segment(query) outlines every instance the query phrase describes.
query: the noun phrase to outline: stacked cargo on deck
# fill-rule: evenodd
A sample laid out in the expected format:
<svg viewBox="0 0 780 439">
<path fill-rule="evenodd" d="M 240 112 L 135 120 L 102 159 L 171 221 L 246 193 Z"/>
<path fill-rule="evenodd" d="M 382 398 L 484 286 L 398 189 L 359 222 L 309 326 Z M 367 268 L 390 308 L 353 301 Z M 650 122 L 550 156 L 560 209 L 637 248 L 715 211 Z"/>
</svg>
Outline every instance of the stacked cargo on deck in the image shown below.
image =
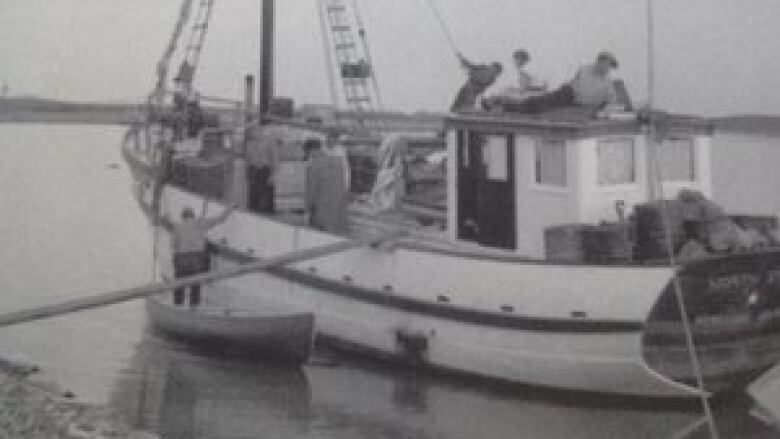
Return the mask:
<svg viewBox="0 0 780 439">
<path fill-rule="evenodd" d="M 627 262 L 632 259 L 632 245 L 629 234 L 630 230 L 628 224 L 614 223 L 604 223 L 599 225 L 579 224 L 569 224 L 550 227 L 545 230 L 545 243 L 546 259 L 554 261 L 576 263 L 616 263 Z"/>
<path fill-rule="evenodd" d="M 683 259 L 693 259 L 710 255 L 760 249 L 778 245 L 778 218 L 773 216 L 751 215 L 726 215 L 722 208 L 696 191 L 682 190 L 676 199 L 655 201 L 636 205 L 630 219 L 625 222 L 593 224 L 569 224 L 552 226 L 545 230 L 545 251 L 547 260 L 576 263 L 627 263 L 631 261 L 646 261 L 663 260 L 669 258 L 669 244 L 677 257 Z"/>
</svg>

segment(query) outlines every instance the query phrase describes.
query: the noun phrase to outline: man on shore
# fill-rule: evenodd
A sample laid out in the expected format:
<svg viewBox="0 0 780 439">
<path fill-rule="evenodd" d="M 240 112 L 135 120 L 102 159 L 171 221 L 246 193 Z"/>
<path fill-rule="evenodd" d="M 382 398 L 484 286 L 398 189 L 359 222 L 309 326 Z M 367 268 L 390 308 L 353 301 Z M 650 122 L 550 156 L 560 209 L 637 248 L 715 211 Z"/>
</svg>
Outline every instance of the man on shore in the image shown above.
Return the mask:
<svg viewBox="0 0 780 439">
<path fill-rule="evenodd" d="M 212 228 L 225 221 L 236 207 L 231 205 L 218 216 L 210 218 L 203 216 L 197 218 L 192 208 L 186 206 L 181 212 L 181 222 L 173 224 L 172 240 L 174 273 L 176 278 L 190 276 L 209 271 L 210 262 L 206 247 L 207 241 L 206 233 Z M 189 287 L 189 305 L 194 308 L 201 303 L 200 285 L 194 284 Z M 173 300 L 174 305 L 183 305 L 185 297 L 185 287 L 174 289 Z"/>
</svg>

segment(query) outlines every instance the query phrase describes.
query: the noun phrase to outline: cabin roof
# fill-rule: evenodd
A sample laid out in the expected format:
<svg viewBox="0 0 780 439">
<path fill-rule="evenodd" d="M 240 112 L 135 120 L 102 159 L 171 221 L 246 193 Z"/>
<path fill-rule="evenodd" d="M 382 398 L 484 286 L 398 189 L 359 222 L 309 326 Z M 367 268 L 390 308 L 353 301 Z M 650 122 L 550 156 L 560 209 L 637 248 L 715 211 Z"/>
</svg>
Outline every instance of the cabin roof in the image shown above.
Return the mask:
<svg viewBox="0 0 780 439">
<path fill-rule="evenodd" d="M 582 111 L 563 113 L 558 112 L 538 115 L 525 115 L 481 112 L 465 113 L 448 116 L 445 120 L 445 129 L 461 129 L 484 130 L 491 132 L 499 132 L 503 131 L 531 135 L 551 135 L 575 138 L 609 135 L 630 135 L 642 133 L 648 125 L 634 117 L 632 113 L 626 113 L 630 118 L 613 119 L 585 117 Z M 657 113 L 653 116 L 658 128 L 674 134 L 703 135 L 710 135 L 714 129 L 710 120 L 698 117 Z"/>
</svg>

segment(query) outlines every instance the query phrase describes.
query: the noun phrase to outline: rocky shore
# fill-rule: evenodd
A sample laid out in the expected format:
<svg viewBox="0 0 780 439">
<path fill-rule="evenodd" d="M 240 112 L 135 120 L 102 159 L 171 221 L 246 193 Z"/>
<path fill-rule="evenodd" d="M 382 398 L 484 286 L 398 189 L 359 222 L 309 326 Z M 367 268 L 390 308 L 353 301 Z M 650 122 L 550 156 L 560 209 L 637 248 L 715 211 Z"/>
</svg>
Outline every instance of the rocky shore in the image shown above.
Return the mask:
<svg viewBox="0 0 780 439">
<path fill-rule="evenodd" d="M 100 439 L 104 438 L 141 439 L 160 439 L 157 435 L 133 430 L 125 424 L 117 413 L 108 408 L 79 402 L 73 395 L 62 391 L 56 386 L 31 379 L 38 370 L 33 366 L 19 365 L 0 360 L 0 438 L 21 439 Z"/>
</svg>

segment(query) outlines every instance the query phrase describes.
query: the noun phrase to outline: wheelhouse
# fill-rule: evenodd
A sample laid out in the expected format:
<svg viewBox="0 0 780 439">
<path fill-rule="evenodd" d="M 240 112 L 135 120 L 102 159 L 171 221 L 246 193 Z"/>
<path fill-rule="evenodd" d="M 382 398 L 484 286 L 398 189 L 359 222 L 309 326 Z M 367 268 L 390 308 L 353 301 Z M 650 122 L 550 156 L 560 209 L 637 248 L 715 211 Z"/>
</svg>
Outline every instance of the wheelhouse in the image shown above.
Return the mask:
<svg viewBox="0 0 780 439">
<path fill-rule="evenodd" d="M 486 115 L 460 115 L 447 118 L 445 126 L 449 162 L 447 170 L 448 208 L 447 222 L 450 239 L 455 242 L 474 242 L 485 247 L 507 249 L 529 257 L 549 257 L 549 233 L 554 227 L 620 226 L 636 205 L 661 198 L 673 198 L 683 188 L 697 190 L 709 198 L 712 192 L 710 158 L 711 126 L 699 119 L 669 119 L 655 133 L 648 133 L 648 127 L 635 120 L 592 120 L 571 122 Z"/>
</svg>

